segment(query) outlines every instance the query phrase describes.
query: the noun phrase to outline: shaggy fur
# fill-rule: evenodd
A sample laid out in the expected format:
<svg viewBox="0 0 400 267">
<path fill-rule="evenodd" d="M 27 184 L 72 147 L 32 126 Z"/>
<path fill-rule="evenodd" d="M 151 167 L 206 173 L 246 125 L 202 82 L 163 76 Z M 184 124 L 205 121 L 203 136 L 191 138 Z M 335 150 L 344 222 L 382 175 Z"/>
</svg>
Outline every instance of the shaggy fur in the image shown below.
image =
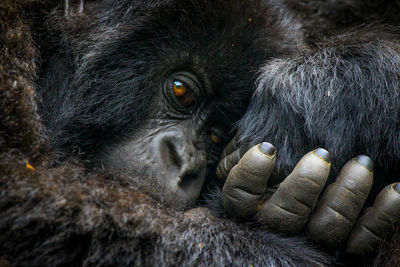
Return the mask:
<svg viewBox="0 0 400 267">
<path fill-rule="evenodd" d="M 0 7 L 0 48 L 2 52 L 0 54 L 0 77 L 1 81 L 0 102 L 0 153 L 5 153 L 7 149 L 14 148 L 19 150 L 34 158 L 38 157 L 44 143 L 43 128 L 40 123 L 40 119 L 37 111 L 37 106 L 34 100 L 35 92 L 34 88 L 37 69 L 38 54 L 34 45 L 29 27 L 21 17 L 20 11 L 20 7 L 23 1 L 2 1 Z M 31 7 L 29 0 L 25 5 L 29 8 Z"/>
<path fill-rule="evenodd" d="M 6 173 L 1 177 L 2 193 L 0 205 L 2 212 L 0 221 L 1 239 L 0 250 L 5 258 L 14 266 L 79 266 L 83 265 L 132 266 L 154 265 L 161 266 L 181 265 L 258 266 L 302 266 L 328 263 L 326 256 L 313 250 L 300 239 L 282 238 L 264 231 L 249 229 L 244 225 L 221 219 L 215 219 L 208 213 L 203 214 L 200 210 L 190 210 L 183 215 L 160 206 L 134 188 L 119 183 L 109 177 L 104 177 L 97 174 L 84 175 L 78 166 L 68 164 L 56 169 L 37 168 L 35 172 L 24 169 L 24 161 L 17 155 L 12 158 L 10 154 L 8 159 L 15 163 L 0 166 Z"/>
<path fill-rule="evenodd" d="M 285 4 L 301 21 L 309 42 L 314 43 L 318 37 L 335 34 L 345 28 L 355 27 L 359 25 L 379 22 L 392 25 L 399 25 L 400 19 L 398 12 L 400 5 L 399 1 L 385 0 L 375 0 L 371 1 L 357 0 L 334 0 L 330 1 L 316 0 L 282 0 Z"/>
<path fill-rule="evenodd" d="M 385 171 L 385 177 L 378 177 L 375 182 L 387 184 L 393 180 L 393 174 L 397 174 L 400 154 L 399 116 L 400 60 L 400 36 L 395 30 L 388 27 L 367 27 L 328 39 L 316 50 L 304 50 L 296 57 L 285 59 L 278 59 L 265 66 L 258 81 L 258 88 L 254 96 L 249 109 L 242 122 L 244 140 L 249 139 L 256 143 L 269 139 L 279 150 L 277 171 L 287 174 L 304 154 L 317 147 L 323 147 L 330 151 L 333 156 L 334 174 L 349 159 L 360 154 L 369 155 L 375 161 L 377 174 Z"/>
<path fill-rule="evenodd" d="M 93 147 L 102 147 L 110 142 L 131 134 L 150 112 L 148 107 L 164 77 L 173 71 L 188 68 L 201 69 L 208 77 L 209 81 L 222 99 L 222 113 L 237 109 L 235 116 L 229 117 L 226 123 L 231 124 L 242 115 L 257 74 L 258 67 L 269 58 L 287 54 L 294 49 L 294 36 L 288 39 L 290 29 L 282 28 L 280 19 L 269 6 L 265 7 L 255 1 L 250 9 L 246 3 L 225 4 L 221 1 L 206 2 L 202 1 L 185 2 L 153 1 L 143 2 L 117 1 L 111 9 L 96 9 L 92 15 L 88 14 L 83 18 L 78 16 L 65 20 L 61 9 L 53 11 L 48 21 L 51 32 L 61 32 L 61 43 L 54 43 L 54 52 L 43 67 L 45 80 L 40 81 L 40 94 L 43 98 L 42 113 L 48 129 L 52 144 L 68 153 L 78 148 L 83 152 L 97 154 Z M 264 14 L 270 14 L 267 22 Z M 253 9 L 261 9 L 256 14 Z"/>
</svg>

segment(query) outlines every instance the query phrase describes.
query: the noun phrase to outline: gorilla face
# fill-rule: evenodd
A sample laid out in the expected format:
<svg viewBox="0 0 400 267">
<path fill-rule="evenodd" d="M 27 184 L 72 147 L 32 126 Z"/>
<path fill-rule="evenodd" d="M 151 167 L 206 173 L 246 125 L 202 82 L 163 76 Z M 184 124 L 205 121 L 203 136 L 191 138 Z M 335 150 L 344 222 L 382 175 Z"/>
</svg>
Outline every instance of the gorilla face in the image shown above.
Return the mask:
<svg viewBox="0 0 400 267">
<path fill-rule="evenodd" d="M 216 158 L 221 152 L 221 148 L 229 137 L 229 129 L 226 124 L 216 122 L 214 117 L 222 117 L 215 109 L 215 104 L 212 100 L 214 93 L 207 82 L 202 82 L 206 77 L 201 78 L 192 73 L 184 71 L 178 71 L 162 79 L 163 81 L 159 86 L 159 91 L 150 105 L 152 111 L 130 137 L 106 147 L 102 152 L 101 160 L 105 168 L 120 177 L 147 177 L 142 189 L 151 194 L 160 197 L 167 204 L 174 207 L 184 208 L 193 204 L 199 195 L 206 176 L 207 164 L 209 168 L 215 165 Z M 162 192 L 161 196 L 158 192 Z"/>
<path fill-rule="evenodd" d="M 82 17 L 63 19 L 53 25 L 75 24 L 72 33 L 64 30 L 66 36 L 62 40 L 76 40 L 68 49 L 74 52 L 68 57 L 61 53 L 53 52 L 42 75 L 40 92 L 43 99 L 42 112 L 56 148 L 62 151 L 62 156 L 74 152 L 92 164 L 99 164 L 122 180 L 137 184 L 147 192 L 173 207 L 186 208 L 193 204 L 199 195 L 208 173 L 215 173 L 215 167 L 224 146 L 234 133 L 232 129 L 234 124 L 243 114 L 253 89 L 258 70 L 270 57 L 278 57 L 288 53 L 291 42 L 282 28 L 280 18 L 270 8 L 257 1 L 251 4 L 240 1 L 153 1 L 145 2 L 117 1 L 106 9 L 85 16 L 93 23 L 87 24 L 81 22 Z M 60 43 L 63 50 L 66 43 Z"/>
</svg>

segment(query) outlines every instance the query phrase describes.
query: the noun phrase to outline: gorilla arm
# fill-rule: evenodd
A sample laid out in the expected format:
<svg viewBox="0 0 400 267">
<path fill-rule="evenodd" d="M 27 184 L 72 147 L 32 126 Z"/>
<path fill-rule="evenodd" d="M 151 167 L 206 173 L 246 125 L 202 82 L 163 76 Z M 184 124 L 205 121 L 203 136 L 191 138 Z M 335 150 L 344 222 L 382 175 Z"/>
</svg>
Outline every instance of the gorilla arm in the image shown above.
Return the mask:
<svg viewBox="0 0 400 267">
<path fill-rule="evenodd" d="M 396 174 L 398 166 L 397 161 L 400 155 L 399 143 L 398 118 L 400 104 L 399 99 L 400 46 L 398 44 L 400 33 L 395 29 L 385 26 L 376 26 L 353 30 L 320 43 L 316 49 L 304 48 L 294 57 L 275 60 L 265 65 L 258 81 L 258 87 L 254 95 L 249 108 L 241 123 L 241 140 L 253 144 L 265 141 L 272 143 L 278 150 L 276 171 L 287 175 L 294 167 L 302 156 L 315 148 L 322 147 L 328 150 L 332 157 L 332 171 L 336 174 L 348 159 L 360 154 L 366 154 L 376 163 L 375 171 L 383 172 L 385 179 L 376 179 L 375 184 L 383 180 L 386 185 L 388 180 L 395 181 L 391 175 Z"/>
</svg>

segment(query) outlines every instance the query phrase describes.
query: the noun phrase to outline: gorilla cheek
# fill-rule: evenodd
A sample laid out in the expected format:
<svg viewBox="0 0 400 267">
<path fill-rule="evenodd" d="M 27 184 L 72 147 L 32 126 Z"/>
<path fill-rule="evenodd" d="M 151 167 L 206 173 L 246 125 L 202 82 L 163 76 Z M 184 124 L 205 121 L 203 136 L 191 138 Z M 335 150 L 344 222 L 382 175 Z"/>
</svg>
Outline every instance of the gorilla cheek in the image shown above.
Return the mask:
<svg viewBox="0 0 400 267">
<path fill-rule="evenodd" d="M 137 177 L 142 177 L 137 181 L 144 190 L 154 197 L 160 200 L 166 205 L 180 209 L 185 209 L 193 205 L 199 196 L 204 182 L 207 168 L 205 148 L 197 145 L 192 135 L 192 131 L 184 126 L 173 126 L 166 129 L 160 130 L 156 132 L 146 133 L 144 130 L 135 136 L 143 136 L 118 145 L 107 152 L 105 163 L 105 167 L 110 171 L 118 176 L 130 179 L 137 179 Z"/>
</svg>

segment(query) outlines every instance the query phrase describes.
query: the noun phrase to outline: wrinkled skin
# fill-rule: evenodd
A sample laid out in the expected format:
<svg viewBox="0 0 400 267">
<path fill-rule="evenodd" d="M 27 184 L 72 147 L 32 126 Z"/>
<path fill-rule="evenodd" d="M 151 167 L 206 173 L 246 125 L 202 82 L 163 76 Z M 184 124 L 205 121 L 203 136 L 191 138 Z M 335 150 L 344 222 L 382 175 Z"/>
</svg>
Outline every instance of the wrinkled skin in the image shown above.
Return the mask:
<svg viewBox="0 0 400 267">
<path fill-rule="evenodd" d="M 243 148 L 238 148 L 234 139 L 224 152 L 224 157 L 218 166 L 217 173 L 218 177 L 225 182 L 222 194 L 222 200 L 225 211 L 233 217 L 242 218 L 254 218 L 268 228 L 281 232 L 292 234 L 298 234 L 305 230 L 312 240 L 329 247 L 346 246 L 346 253 L 363 255 L 374 251 L 384 238 L 394 233 L 396 227 L 400 222 L 400 183 L 391 184 L 385 187 L 376 198 L 373 205 L 360 215 L 362 209 L 373 185 L 373 162 L 369 157 L 361 155 L 347 162 L 340 171 L 334 183 L 325 188 L 331 166 L 331 157 L 328 151 L 320 148 L 306 154 L 298 163 L 292 172 L 281 183 L 274 186 L 268 186 L 268 181 L 274 169 L 276 157 L 276 149 L 269 143 L 264 142 L 253 147 L 243 154 Z"/>
</svg>

